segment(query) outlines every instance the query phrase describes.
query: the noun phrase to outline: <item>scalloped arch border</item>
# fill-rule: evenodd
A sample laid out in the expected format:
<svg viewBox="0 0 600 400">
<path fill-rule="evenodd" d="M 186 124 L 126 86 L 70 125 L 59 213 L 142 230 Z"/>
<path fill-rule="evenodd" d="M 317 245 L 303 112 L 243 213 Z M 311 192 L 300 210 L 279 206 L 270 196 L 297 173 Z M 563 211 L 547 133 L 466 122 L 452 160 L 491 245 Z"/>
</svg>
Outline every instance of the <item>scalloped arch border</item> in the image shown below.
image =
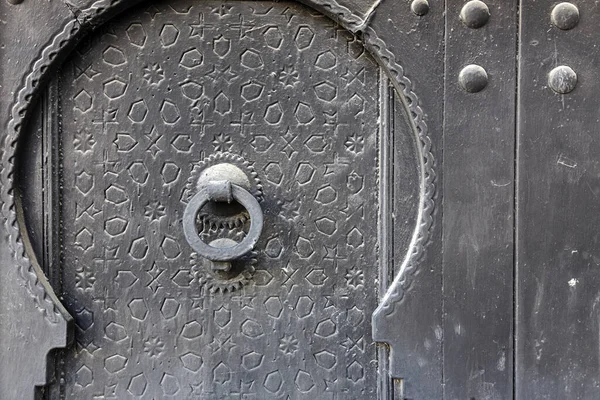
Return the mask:
<svg viewBox="0 0 600 400">
<path fill-rule="evenodd" d="M 49 73 L 64 53 L 68 53 L 79 37 L 119 12 L 146 0 L 100 0 L 78 14 L 77 18 L 66 23 L 52 38 L 31 65 L 30 70 L 16 94 L 11 109 L 11 114 L 3 144 L 1 159 L 3 168 L 0 174 L 0 211 L 4 217 L 8 235 L 8 243 L 15 256 L 20 278 L 38 308 L 49 322 L 55 324 L 62 319 L 63 313 L 43 272 L 32 263 L 27 256 L 17 216 L 14 189 L 15 156 L 19 139 L 23 133 L 24 122 L 31 110 L 33 100 L 48 79 Z M 425 248 L 430 238 L 432 229 L 435 191 L 435 163 L 423 111 L 419 105 L 417 95 L 413 92 L 411 81 L 405 76 L 404 71 L 384 42 L 371 27 L 364 27 L 364 22 L 347 8 L 328 0 L 303 0 L 305 4 L 324 8 L 337 17 L 353 32 L 361 32 L 365 46 L 385 70 L 392 81 L 411 117 L 415 139 L 420 157 L 420 200 L 417 222 L 407 254 L 398 273 L 374 314 L 372 318 L 393 313 L 395 309 L 411 286 L 414 275 L 425 254 Z"/>
</svg>

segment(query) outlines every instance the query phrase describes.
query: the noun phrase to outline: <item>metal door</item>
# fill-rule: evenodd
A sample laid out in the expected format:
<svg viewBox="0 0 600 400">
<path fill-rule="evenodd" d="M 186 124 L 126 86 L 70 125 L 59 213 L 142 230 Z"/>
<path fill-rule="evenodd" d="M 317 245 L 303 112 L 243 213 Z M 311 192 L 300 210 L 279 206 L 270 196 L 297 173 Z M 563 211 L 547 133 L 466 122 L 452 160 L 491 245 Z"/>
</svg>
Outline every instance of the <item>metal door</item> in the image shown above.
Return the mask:
<svg viewBox="0 0 600 400">
<path fill-rule="evenodd" d="M 598 399 L 598 335 L 595 212 L 598 197 L 596 44 L 598 8 L 593 2 L 421 0 L 305 0 L 301 2 L 173 0 L 68 0 L 45 2 L 13 0 L 0 3 L 1 123 L 0 215 L 0 399 L 499 399 Z"/>
<path fill-rule="evenodd" d="M 17 145 L 15 173 L 21 222 L 16 225 L 28 233 L 16 241 L 46 285 L 45 292 L 56 293 L 56 308 L 45 299 L 37 300 L 46 322 L 55 327 L 72 318 L 72 342 L 52 353 L 46 372 L 48 383 L 39 386 L 35 395 L 48 399 L 71 398 L 336 399 L 385 398 L 393 392 L 386 347 L 373 341 L 371 318 L 399 268 L 391 260 L 399 253 L 406 269 L 415 269 L 430 233 L 434 190 L 433 156 L 417 99 L 384 42 L 369 30 L 358 36 L 323 14 L 296 3 L 191 1 L 181 0 L 135 6 L 88 33 L 57 68 L 24 128 L 26 133 Z M 398 278 L 392 299 L 409 283 Z M 381 310 L 385 319 L 393 304 Z M 37 282 L 27 289 L 35 296 Z"/>
</svg>

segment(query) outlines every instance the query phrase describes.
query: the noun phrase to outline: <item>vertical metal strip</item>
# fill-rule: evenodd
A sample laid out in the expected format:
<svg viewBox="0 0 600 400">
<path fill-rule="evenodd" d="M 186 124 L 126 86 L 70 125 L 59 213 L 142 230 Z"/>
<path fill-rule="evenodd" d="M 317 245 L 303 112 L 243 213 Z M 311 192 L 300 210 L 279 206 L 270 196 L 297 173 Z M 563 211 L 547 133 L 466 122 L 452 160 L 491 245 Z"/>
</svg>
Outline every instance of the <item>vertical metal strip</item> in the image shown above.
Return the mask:
<svg viewBox="0 0 600 400">
<path fill-rule="evenodd" d="M 380 68 L 379 91 L 380 116 L 379 149 L 379 222 L 378 226 L 379 260 L 379 299 L 384 296 L 390 284 L 393 275 L 392 228 L 392 216 L 393 186 L 391 168 L 392 164 L 392 140 L 390 114 L 390 104 L 393 91 L 390 88 L 389 80 L 384 70 Z M 379 372 L 380 376 L 378 390 L 378 398 L 382 400 L 392 400 L 393 396 L 389 366 L 389 348 L 386 344 L 378 343 L 378 350 Z"/>
</svg>

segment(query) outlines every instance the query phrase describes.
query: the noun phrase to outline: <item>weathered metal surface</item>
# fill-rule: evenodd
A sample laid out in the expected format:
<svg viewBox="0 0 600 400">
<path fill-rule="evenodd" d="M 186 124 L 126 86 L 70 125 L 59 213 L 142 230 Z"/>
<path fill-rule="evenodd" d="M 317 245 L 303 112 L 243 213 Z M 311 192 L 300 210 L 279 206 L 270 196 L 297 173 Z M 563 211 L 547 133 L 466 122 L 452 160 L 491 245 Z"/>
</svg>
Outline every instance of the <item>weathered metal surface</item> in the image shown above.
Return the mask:
<svg viewBox="0 0 600 400">
<path fill-rule="evenodd" d="M 512 363 L 513 345 L 512 327 L 513 317 L 513 235 L 515 108 L 516 68 L 516 1 L 486 1 L 490 16 L 488 22 L 478 27 L 466 27 L 459 17 L 463 1 L 449 1 L 446 16 L 446 77 L 444 139 L 443 250 L 444 334 L 444 390 L 446 399 L 512 399 L 513 367 Z M 465 91 L 460 83 L 461 69 L 470 64 L 477 64 L 486 70 L 489 80 L 486 87 L 476 93 Z M 482 3 L 474 0 L 471 4 Z"/>
<path fill-rule="evenodd" d="M 599 55 L 592 43 L 599 11 L 587 2 L 576 3 L 475 1 L 303 0 L 308 7 L 292 2 L 91 0 L 44 2 L 10 0 L 0 3 L 0 36 L 19 38 L 3 42 L 0 108 L 2 131 L 0 286 L 0 399 L 32 398 L 381 399 L 489 399 L 598 398 L 598 354 L 592 348 L 598 337 L 594 208 L 599 187 L 594 124 L 598 120 L 593 69 Z M 221 256 L 245 238 L 255 249 L 232 256 Z M 234 165 L 233 187 L 219 179 L 225 165 Z M 262 233 L 250 230 L 260 211 L 265 213 Z M 196 214 L 203 193 L 214 200 Z M 247 208 L 230 200 L 237 189 Z M 196 232 L 208 247 L 196 246 Z M 31 30 L 31 20 L 44 21 Z"/>
<path fill-rule="evenodd" d="M 379 158 L 378 137 L 397 135 L 396 172 L 403 173 L 405 208 L 395 217 L 406 222 L 397 232 L 414 230 L 419 199 L 409 194 L 418 190 L 419 153 L 414 151 L 416 137 L 406 113 L 379 67 L 357 39 L 323 16 L 291 3 L 209 2 L 191 5 L 184 1 L 135 9 L 102 29 L 79 47 L 64 68 L 59 83 L 61 119 L 51 134 L 60 135 L 61 163 L 55 184 L 63 184 L 60 241 L 63 249 L 55 286 L 76 321 L 75 345 L 58 358 L 60 379 L 47 390 L 51 397 L 136 396 L 228 398 L 237 394 L 246 398 L 278 398 L 286 392 L 295 398 L 372 398 L 379 391 L 377 352 L 371 336 L 370 316 L 377 304 L 378 285 L 379 167 L 393 161 Z M 201 258 L 186 244 L 180 221 L 190 197 L 190 181 L 199 162 L 224 151 L 241 154 L 252 163 L 265 215 L 265 228 L 252 257 L 243 261 L 252 265 L 237 284 L 221 283 L 217 275 L 207 273 Z M 241 215 L 228 221 L 205 219 L 205 241 L 223 235 L 240 240 L 253 218 Z M 385 368 L 381 380 L 387 381 Z"/>
<path fill-rule="evenodd" d="M 549 1 L 522 4 L 521 12 L 518 148 L 517 246 L 516 261 L 517 274 L 516 369 L 516 397 L 522 399 L 594 399 L 600 397 L 599 311 L 598 306 L 600 279 L 598 272 L 598 229 L 600 174 L 598 155 L 600 148 L 597 125 L 600 114 L 597 101 L 599 88 L 597 66 L 600 61 L 600 50 L 592 43 L 598 36 L 599 8 L 592 2 L 575 2 L 579 9 L 579 23 L 570 30 L 559 29 L 552 21 L 552 12 L 556 3 Z M 577 84 L 569 94 L 559 94 L 552 90 L 551 71 L 560 66 L 568 66 L 577 75 Z"/>
</svg>

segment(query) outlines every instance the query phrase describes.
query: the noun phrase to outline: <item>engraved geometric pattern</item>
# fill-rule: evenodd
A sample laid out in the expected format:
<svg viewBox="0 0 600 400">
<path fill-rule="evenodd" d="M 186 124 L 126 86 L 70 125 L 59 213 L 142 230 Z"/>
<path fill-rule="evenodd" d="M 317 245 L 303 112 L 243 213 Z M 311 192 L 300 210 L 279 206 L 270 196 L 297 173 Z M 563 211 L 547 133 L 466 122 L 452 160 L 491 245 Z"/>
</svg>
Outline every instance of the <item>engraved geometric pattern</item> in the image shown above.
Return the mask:
<svg viewBox="0 0 600 400">
<path fill-rule="evenodd" d="M 353 36 L 322 15 L 292 2 L 197 2 L 173 1 L 131 11 L 83 42 L 63 71 L 63 138 L 63 243 L 62 299 L 76 320 L 75 345 L 63 355 L 61 389 L 66 398 L 263 399 L 360 399 L 376 397 L 377 379 L 376 350 L 371 338 L 370 317 L 377 304 L 377 271 L 379 67 Z M 263 184 L 265 227 L 256 248 L 257 262 L 250 283 L 235 292 L 212 293 L 193 277 L 191 249 L 184 238 L 181 220 L 188 198 L 186 184 L 194 165 L 218 151 L 239 154 L 252 164 Z"/>
</svg>

